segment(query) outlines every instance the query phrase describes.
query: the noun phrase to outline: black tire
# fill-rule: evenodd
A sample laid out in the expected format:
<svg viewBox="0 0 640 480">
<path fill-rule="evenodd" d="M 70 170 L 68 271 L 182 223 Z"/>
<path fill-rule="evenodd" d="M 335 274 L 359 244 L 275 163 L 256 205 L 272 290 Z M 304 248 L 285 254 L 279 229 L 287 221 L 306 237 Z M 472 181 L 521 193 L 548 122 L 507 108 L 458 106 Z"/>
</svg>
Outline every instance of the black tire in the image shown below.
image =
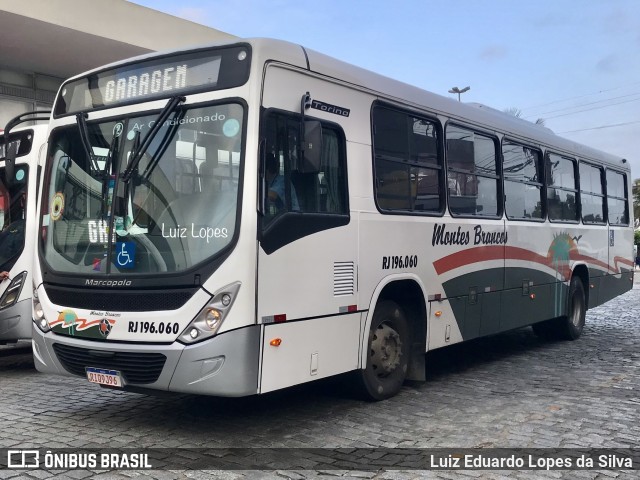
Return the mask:
<svg viewBox="0 0 640 480">
<path fill-rule="evenodd" d="M 406 317 L 402 309 L 394 301 L 382 301 L 377 305 L 373 315 L 367 346 L 368 350 L 366 369 L 356 371 L 357 385 L 357 390 L 360 396 L 368 400 L 378 401 L 392 397 L 400 391 L 406 377 L 410 352 L 410 336 Z"/>
<path fill-rule="evenodd" d="M 568 295 L 567 316 L 562 318 L 562 321 L 559 326 L 559 338 L 566 340 L 574 340 L 580 337 L 584 328 L 587 307 L 585 289 L 582 281 L 578 276 L 572 275 Z"/>
<path fill-rule="evenodd" d="M 567 315 L 557 318 L 532 325 L 532 329 L 536 335 L 542 338 L 547 339 L 574 340 L 580 337 L 584 328 L 586 313 L 586 298 L 584 285 L 581 279 L 574 274 L 571 279 L 569 289 L 567 301 Z"/>
</svg>

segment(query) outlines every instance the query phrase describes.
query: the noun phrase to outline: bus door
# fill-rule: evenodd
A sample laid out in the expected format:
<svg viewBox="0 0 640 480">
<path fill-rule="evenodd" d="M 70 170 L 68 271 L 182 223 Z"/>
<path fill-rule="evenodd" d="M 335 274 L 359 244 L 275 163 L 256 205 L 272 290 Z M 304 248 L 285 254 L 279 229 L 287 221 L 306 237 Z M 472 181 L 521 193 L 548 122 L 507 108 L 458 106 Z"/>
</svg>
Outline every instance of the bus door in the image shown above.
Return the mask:
<svg viewBox="0 0 640 480">
<path fill-rule="evenodd" d="M 265 327 L 261 388 L 263 392 L 355 369 L 358 365 L 358 348 L 361 315 L 357 289 L 357 219 L 350 215 L 347 188 L 347 135 L 349 122 L 342 122 L 340 117 L 307 107 L 316 98 L 335 102 L 348 101 L 347 92 L 340 87 L 288 70 L 272 66 L 268 69 L 264 84 L 260 150 L 260 195 L 257 318 Z M 316 149 L 318 153 L 301 151 L 303 135 L 308 150 Z M 301 99 L 304 110 L 304 129 L 302 122 Z M 310 98 L 301 98 L 310 91 Z"/>
</svg>

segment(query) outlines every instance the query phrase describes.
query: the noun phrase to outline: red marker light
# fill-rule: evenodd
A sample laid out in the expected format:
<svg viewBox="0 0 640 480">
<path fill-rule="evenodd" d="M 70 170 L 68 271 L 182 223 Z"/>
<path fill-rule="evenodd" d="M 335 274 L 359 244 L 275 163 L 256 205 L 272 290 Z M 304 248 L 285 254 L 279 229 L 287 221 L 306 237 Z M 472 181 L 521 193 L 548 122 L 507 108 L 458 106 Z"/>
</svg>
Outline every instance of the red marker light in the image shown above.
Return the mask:
<svg viewBox="0 0 640 480">
<path fill-rule="evenodd" d="M 286 314 L 277 314 L 279 315 L 274 315 L 274 322 L 277 323 L 286 322 Z"/>
</svg>

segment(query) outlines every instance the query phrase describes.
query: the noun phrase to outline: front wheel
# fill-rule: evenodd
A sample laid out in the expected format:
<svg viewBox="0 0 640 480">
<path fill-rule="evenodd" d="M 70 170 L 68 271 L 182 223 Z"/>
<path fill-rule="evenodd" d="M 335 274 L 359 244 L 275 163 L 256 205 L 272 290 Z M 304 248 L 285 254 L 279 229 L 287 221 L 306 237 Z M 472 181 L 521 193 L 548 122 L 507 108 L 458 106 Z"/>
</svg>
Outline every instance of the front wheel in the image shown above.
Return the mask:
<svg viewBox="0 0 640 480">
<path fill-rule="evenodd" d="M 366 368 L 357 372 L 359 392 L 367 399 L 377 401 L 389 398 L 397 394 L 401 388 L 407 373 L 410 344 L 410 337 L 406 317 L 401 308 L 394 301 L 382 301 L 377 305 L 373 315 L 368 341 L 368 352 Z"/>
</svg>

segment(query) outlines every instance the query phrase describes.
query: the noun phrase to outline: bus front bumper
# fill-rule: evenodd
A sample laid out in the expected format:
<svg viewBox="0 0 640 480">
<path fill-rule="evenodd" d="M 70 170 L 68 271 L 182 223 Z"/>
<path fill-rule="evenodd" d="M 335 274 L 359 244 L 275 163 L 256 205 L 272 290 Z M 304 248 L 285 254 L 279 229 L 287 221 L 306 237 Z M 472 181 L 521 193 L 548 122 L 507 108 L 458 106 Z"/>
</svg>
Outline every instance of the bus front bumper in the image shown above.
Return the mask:
<svg viewBox="0 0 640 480">
<path fill-rule="evenodd" d="M 252 395 L 258 392 L 258 374 L 260 351 L 260 326 L 251 326 L 220 334 L 212 338 L 193 345 L 184 345 L 178 342 L 170 344 L 135 344 L 113 343 L 85 340 L 55 334 L 51 332 L 44 333 L 33 324 L 33 348 L 35 365 L 38 371 L 45 373 L 84 376 L 84 367 L 93 367 L 120 371 L 128 387 L 230 397 Z M 128 370 L 132 364 L 137 364 L 143 375 L 147 373 L 144 367 L 145 358 L 154 357 L 153 368 L 157 368 L 158 353 L 166 358 L 156 379 L 151 382 L 138 383 L 127 380 Z"/>
<path fill-rule="evenodd" d="M 31 299 L 25 299 L 7 308 L 0 311 L 0 342 L 13 341 L 21 339 L 27 339 L 31 338 L 32 310 L 32 303 Z"/>
</svg>

